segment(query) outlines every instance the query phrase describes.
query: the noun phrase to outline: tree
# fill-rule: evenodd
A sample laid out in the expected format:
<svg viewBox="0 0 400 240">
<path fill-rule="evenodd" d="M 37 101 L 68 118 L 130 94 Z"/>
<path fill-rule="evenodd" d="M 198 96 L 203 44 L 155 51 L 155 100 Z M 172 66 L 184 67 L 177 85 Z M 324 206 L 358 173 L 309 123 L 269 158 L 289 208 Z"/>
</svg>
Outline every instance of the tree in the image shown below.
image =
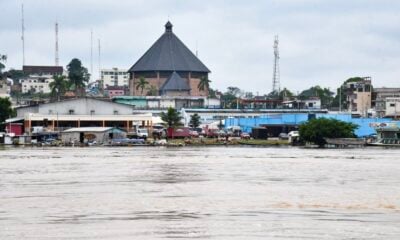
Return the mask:
<svg viewBox="0 0 400 240">
<path fill-rule="evenodd" d="M 254 98 L 254 94 L 251 92 L 246 92 L 245 91 L 244 98 L 249 99 L 250 99 Z"/>
<path fill-rule="evenodd" d="M 3 69 L 5 69 L 4 61 L 5 63 L 7 59 L 7 56 L 5 55 L 0 54 L 0 79 L 4 78 L 3 77 Z"/>
<path fill-rule="evenodd" d="M 285 98 L 289 98 L 289 99 L 293 97 L 294 94 L 289 90 L 286 88 L 285 88 L 281 91 L 280 91 L 278 95 L 279 95 L 279 99 L 284 100 Z"/>
<path fill-rule="evenodd" d="M 225 108 L 236 108 L 237 106 L 237 99 L 241 96 L 243 95 L 243 91 L 236 87 L 231 86 L 229 87 L 228 87 L 226 92 L 221 96 L 221 99 Z"/>
<path fill-rule="evenodd" d="M 147 96 L 157 96 L 159 92 L 157 88 L 153 85 L 150 85 L 149 89 L 148 87 L 147 90 L 148 88 Z"/>
<path fill-rule="evenodd" d="M 322 107 L 327 108 L 331 107 L 334 93 L 332 92 L 327 88 L 323 88 L 317 85 L 318 86 L 314 86 L 308 89 L 303 91 L 299 94 L 299 98 L 305 100 L 303 99 L 308 99 L 312 97 L 318 97 L 321 101 L 321 103 Z"/>
<path fill-rule="evenodd" d="M 337 119 L 321 118 L 313 119 L 300 125 L 299 128 L 299 134 L 302 141 L 307 142 L 311 142 L 318 145 L 319 147 L 323 147 L 326 143 L 326 138 L 350 138 L 355 137 L 354 131 L 358 126 L 352 123 L 348 123 L 343 121 L 335 120 Z"/>
<path fill-rule="evenodd" d="M 171 107 L 170 106 L 167 110 L 167 112 L 161 112 L 160 116 L 161 116 L 162 121 L 166 122 L 169 129 L 170 128 L 174 128 L 179 126 L 183 124 L 181 122 L 182 118 L 179 112 L 175 109 Z"/>
<path fill-rule="evenodd" d="M 166 122 L 168 127 L 176 127 L 182 125 L 181 121 L 182 119 L 179 112 L 175 109 L 171 107 L 170 106 L 167 110 L 167 112 L 161 112 L 160 116 L 163 121 Z"/>
<path fill-rule="evenodd" d="M 139 79 L 139 80 L 136 84 L 136 90 L 142 89 L 141 90 L 141 95 L 143 95 L 143 92 L 146 87 L 149 83 L 150 82 L 146 81 L 144 77 L 142 75 Z"/>
<path fill-rule="evenodd" d="M 200 78 L 200 81 L 198 85 L 198 89 L 201 91 L 204 91 L 209 89 L 209 84 L 211 83 L 211 79 L 210 81 L 207 76 L 204 76 Z"/>
<path fill-rule="evenodd" d="M 200 116 L 196 113 L 192 115 L 191 116 L 189 124 L 194 128 L 197 128 L 200 124 Z"/>
<path fill-rule="evenodd" d="M 211 98 L 216 98 L 217 96 L 217 90 L 215 90 L 211 88 L 209 88 L 209 90 L 208 97 Z"/>
<path fill-rule="evenodd" d="M 14 84 L 14 85 L 19 84 L 20 80 L 21 79 L 27 77 L 28 75 L 21 70 L 11 69 L 8 71 L 7 72 L 7 76 L 13 80 Z"/>
<path fill-rule="evenodd" d="M 68 83 L 67 84 L 66 77 L 61 75 L 60 75 L 56 75 L 52 78 L 54 78 L 54 81 L 49 84 L 49 86 L 51 90 L 51 94 L 52 96 L 57 98 L 58 101 L 60 101 L 60 97 L 66 92 Z"/>
<path fill-rule="evenodd" d="M 68 77 L 70 82 L 71 87 L 73 87 L 76 95 L 83 95 L 83 91 L 86 85 L 90 78 L 90 75 L 85 67 L 83 67 L 81 61 L 75 58 L 71 60 L 71 61 L 67 66 L 68 73 Z"/>
<path fill-rule="evenodd" d="M 4 124 L 5 120 L 11 117 L 14 117 L 15 115 L 15 111 L 12 109 L 10 100 L 7 98 L 0 98 L 0 131 L 4 131 Z"/>
</svg>

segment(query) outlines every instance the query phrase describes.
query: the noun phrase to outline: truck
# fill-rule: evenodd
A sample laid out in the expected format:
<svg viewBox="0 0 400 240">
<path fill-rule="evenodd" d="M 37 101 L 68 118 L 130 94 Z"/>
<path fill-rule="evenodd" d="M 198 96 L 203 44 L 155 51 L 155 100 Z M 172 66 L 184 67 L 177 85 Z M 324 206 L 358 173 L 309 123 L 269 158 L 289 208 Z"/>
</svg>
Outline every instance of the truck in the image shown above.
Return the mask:
<svg viewBox="0 0 400 240">
<path fill-rule="evenodd" d="M 168 138 L 189 138 L 190 136 L 190 128 L 186 127 L 174 127 L 176 128 L 169 127 L 167 130 L 167 134 Z"/>
<path fill-rule="evenodd" d="M 149 136 L 148 131 L 146 128 L 137 127 L 132 131 L 127 133 L 127 137 L 131 139 L 142 139 L 146 140 L 148 137 Z"/>
</svg>

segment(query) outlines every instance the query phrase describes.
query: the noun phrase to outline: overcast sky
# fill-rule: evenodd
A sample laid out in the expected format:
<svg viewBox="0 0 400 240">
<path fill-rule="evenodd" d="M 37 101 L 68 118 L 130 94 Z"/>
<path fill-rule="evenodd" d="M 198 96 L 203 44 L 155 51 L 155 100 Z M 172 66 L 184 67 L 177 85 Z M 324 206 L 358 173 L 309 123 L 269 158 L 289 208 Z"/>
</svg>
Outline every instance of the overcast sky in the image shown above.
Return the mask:
<svg viewBox="0 0 400 240">
<path fill-rule="evenodd" d="M 90 71 L 90 33 L 92 28 L 94 41 L 93 76 L 98 78 L 98 54 L 97 39 L 101 39 L 101 67 L 106 68 L 115 67 L 129 69 L 158 38 L 164 31 L 164 25 L 168 19 L 174 24 L 173 32 L 194 52 L 198 49 L 199 57 L 212 72 L 210 76 L 213 88 L 224 90 L 229 86 L 236 86 L 244 90 L 262 94 L 270 92 L 272 87 L 273 51 L 273 43 L 274 35 L 279 35 L 281 87 L 286 87 L 296 92 L 314 85 L 319 85 L 333 89 L 349 77 L 358 76 L 371 76 L 375 87 L 390 86 L 400 87 L 400 0 L 262 0 L 258 1 L 228 0 L 191 1 L 183 0 L 56 0 L 0 0 L 0 53 L 8 55 L 7 67 L 22 69 L 21 18 L 21 4 L 24 3 L 25 15 L 26 65 L 54 65 L 55 34 L 54 25 L 57 18 L 59 25 L 59 46 L 60 64 L 65 67 L 72 58 L 79 58 Z"/>
</svg>

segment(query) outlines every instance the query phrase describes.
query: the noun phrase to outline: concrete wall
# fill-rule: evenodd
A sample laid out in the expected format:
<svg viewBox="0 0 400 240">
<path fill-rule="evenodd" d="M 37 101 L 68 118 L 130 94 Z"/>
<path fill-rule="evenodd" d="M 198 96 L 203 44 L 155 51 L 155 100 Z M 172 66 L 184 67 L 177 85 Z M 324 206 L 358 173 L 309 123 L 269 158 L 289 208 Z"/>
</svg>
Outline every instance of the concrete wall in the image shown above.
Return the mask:
<svg viewBox="0 0 400 240">
<path fill-rule="evenodd" d="M 24 107 L 18 108 L 16 110 L 18 119 L 19 118 L 24 118 L 25 114 L 30 113 L 38 113 L 39 111 L 39 106 L 32 106 L 28 107 Z"/>
</svg>

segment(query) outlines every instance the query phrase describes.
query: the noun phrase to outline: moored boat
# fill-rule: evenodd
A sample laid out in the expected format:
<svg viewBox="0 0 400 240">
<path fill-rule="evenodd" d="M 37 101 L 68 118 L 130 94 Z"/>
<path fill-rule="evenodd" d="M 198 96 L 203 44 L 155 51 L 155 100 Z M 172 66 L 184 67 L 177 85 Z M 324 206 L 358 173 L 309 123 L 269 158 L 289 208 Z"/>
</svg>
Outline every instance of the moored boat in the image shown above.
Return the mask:
<svg viewBox="0 0 400 240">
<path fill-rule="evenodd" d="M 400 147 L 400 128 L 397 123 L 381 123 L 374 126 L 377 133 L 377 137 L 376 141 L 368 143 L 368 145 L 375 146 L 385 146 L 396 147 Z"/>
</svg>

